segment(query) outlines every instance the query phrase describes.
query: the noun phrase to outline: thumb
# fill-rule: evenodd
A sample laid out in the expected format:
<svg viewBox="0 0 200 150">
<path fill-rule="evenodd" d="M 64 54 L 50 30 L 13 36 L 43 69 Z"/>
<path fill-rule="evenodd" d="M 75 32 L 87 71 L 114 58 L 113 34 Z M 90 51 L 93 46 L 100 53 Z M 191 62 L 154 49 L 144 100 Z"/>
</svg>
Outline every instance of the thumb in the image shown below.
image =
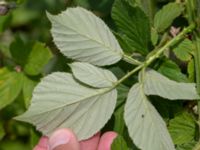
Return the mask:
<svg viewBox="0 0 200 150">
<path fill-rule="evenodd" d="M 56 131 L 50 136 L 49 141 L 49 145 L 48 143 L 49 149 L 50 150 L 80 150 L 79 144 L 76 137 L 72 131 L 68 129 L 60 129 Z"/>
</svg>

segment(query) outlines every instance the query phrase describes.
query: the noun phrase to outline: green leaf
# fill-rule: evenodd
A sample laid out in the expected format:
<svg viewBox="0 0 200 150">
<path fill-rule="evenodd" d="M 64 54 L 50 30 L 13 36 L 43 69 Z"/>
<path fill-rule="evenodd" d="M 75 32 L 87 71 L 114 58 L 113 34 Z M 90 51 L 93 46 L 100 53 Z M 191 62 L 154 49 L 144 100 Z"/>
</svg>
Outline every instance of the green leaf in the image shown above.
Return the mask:
<svg viewBox="0 0 200 150">
<path fill-rule="evenodd" d="M 156 13 L 154 20 L 154 26 L 158 32 L 162 32 L 170 26 L 175 18 L 177 17 L 183 12 L 184 8 L 181 4 L 177 3 L 169 3 L 166 5 L 160 10 Z"/>
<path fill-rule="evenodd" d="M 132 47 L 130 41 L 129 43 L 129 39 L 125 34 L 115 33 L 115 35 L 120 45 L 124 52 L 130 55 L 132 54 L 134 49 Z"/>
<path fill-rule="evenodd" d="M 52 54 L 49 48 L 46 47 L 45 44 L 38 42 L 36 42 L 33 46 L 31 51 L 27 59 L 27 62 L 25 66 L 24 71 L 29 75 L 36 75 L 40 74 L 42 70 L 52 57 Z"/>
<path fill-rule="evenodd" d="M 129 149 L 123 137 L 119 135 L 114 139 L 114 140 L 111 146 L 111 150 L 129 150 Z"/>
<path fill-rule="evenodd" d="M 129 89 L 128 87 L 122 84 L 121 83 L 118 87 L 117 85 L 118 95 L 117 99 L 117 103 L 116 107 L 120 106 L 121 104 L 125 102 L 125 100 L 127 97 L 127 96 Z"/>
<path fill-rule="evenodd" d="M 191 114 L 184 112 L 181 114 L 180 114 L 173 119 L 170 120 L 169 124 L 169 128 L 168 128 L 173 140 L 174 144 L 179 144 L 177 145 L 188 143 L 193 140 L 194 140 L 195 134 L 195 129 L 196 125 L 195 120 Z"/>
<path fill-rule="evenodd" d="M 93 87 L 99 88 L 112 87 L 117 81 L 117 79 L 111 71 L 104 69 L 96 67 L 88 63 L 74 62 L 76 63 L 72 63 L 70 66 L 72 70 L 74 77 L 84 83 L 89 85 Z"/>
<path fill-rule="evenodd" d="M 127 36 L 127 40 L 128 42 L 131 46 L 134 51 L 136 50 L 142 53 L 142 54 L 146 54 L 148 52 L 148 48 L 150 41 L 150 27 L 148 18 L 142 10 L 138 7 L 132 7 L 134 6 L 130 5 L 130 2 L 122 0 L 116 0 L 113 6 L 112 13 L 112 17 L 114 20 L 118 28 L 118 30 Z"/>
<path fill-rule="evenodd" d="M 137 4 L 137 6 L 138 4 L 149 18 L 150 18 L 151 22 L 153 21 L 154 16 L 156 8 L 156 2 L 158 1 L 154 0 L 135 0 Z"/>
<path fill-rule="evenodd" d="M 190 142 L 185 144 L 179 145 L 177 146 L 176 150 L 197 150 L 199 149 L 194 146 L 198 143 L 195 141 L 190 141 Z M 194 149 L 194 147 L 195 147 L 195 148 Z"/>
<path fill-rule="evenodd" d="M 31 129 L 30 132 L 30 144 L 32 149 L 34 149 L 35 146 L 38 142 L 40 138 L 40 136 L 35 130 Z"/>
<path fill-rule="evenodd" d="M 7 29 L 8 28 L 12 17 L 10 16 L 12 15 L 4 15 L 6 16 L 1 16 L 0 19 L 0 33 L 4 32 L 6 28 Z"/>
<path fill-rule="evenodd" d="M 158 35 L 157 31 L 153 28 L 151 28 L 151 40 L 153 45 L 155 46 L 157 44 L 159 36 Z"/>
<path fill-rule="evenodd" d="M 116 89 L 105 88 L 99 89 L 95 89 L 84 86 L 77 82 L 76 81 L 71 74 L 58 72 L 47 76 L 37 85 L 33 93 L 33 96 L 31 104 L 27 112 L 15 118 L 18 120 L 25 121 L 31 123 L 37 127 L 37 130 L 41 131 L 45 135 L 50 135 L 54 131 L 59 128 L 69 128 L 73 130 L 76 134 L 79 140 L 87 139 L 93 135 L 101 129 L 110 118 L 114 110 L 116 102 L 117 97 L 117 93 Z"/>
<path fill-rule="evenodd" d="M 116 111 L 115 109 L 114 115 L 115 121 L 114 125 L 113 130 L 119 134 L 122 135 L 124 134 L 125 124 L 123 116 L 125 115 L 123 115 L 124 113 L 124 105 L 120 106 Z"/>
<path fill-rule="evenodd" d="M 172 80 L 174 80 L 180 82 L 187 82 L 189 81 L 186 75 L 181 72 L 181 70 L 178 65 L 174 62 L 170 60 L 167 60 L 163 62 L 158 70 L 158 72 L 159 72 L 167 77 Z"/>
<path fill-rule="evenodd" d="M 62 53 L 66 56 L 79 61 L 88 62 L 99 66 L 110 65 L 115 63 L 119 61 L 122 57 L 123 53 L 116 39 L 107 26 L 102 20 L 90 12 L 82 8 L 79 7 L 75 8 L 68 8 L 67 10 L 56 16 L 51 16 L 53 15 L 47 14 L 47 15 L 52 24 L 52 28 L 51 32 L 53 36 L 55 43 Z"/>
<path fill-rule="evenodd" d="M 26 64 L 28 56 L 31 50 L 31 45 L 28 45 L 24 43 L 20 37 L 16 37 L 14 41 L 11 43 L 10 48 L 10 52 L 12 56 L 12 57 L 17 64 L 22 66 L 23 68 L 25 64 Z"/>
<path fill-rule="evenodd" d="M 195 72 L 194 58 L 193 60 L 192 58 L 189 62 L 187 67 L 188 77 L 191 82 L 194 82 Z"/>
<path fill-rule="evenodd" d="M 32 80 L 26 76 L 24 74 L 23 83 L 23 90 L 22 88 L 24 100 L 24 102 L 27 109 L 29 105 L 30 105 L 33 91 L 34 87 L 36 86 L 38 82 L 34 80 Z"/>
<path fill-rule="evenodd" d="M 21 90 L 23 82 L 23 77 L 21 73 L 13 72 L 15 71 L 10 71 L 6 68 L 1 68 L 0 71 L 0 103 L 0 109 L 1 109 L 13 102 L 19 94 Z"/>
<path fill-rule="evenodd" d="M 75 4 L 77 5 L 88 9 L 91 8 L 89 1 L 90 0 L 74 0 Z"/>
<path fill-rule="evenodd" d="M 194 53 L 194 49 L 195 49 L 193 44 L 191 43 L 193 42 L 188 39 L 185 39 L 182 41 L 177 45 L 173 48 L 173 52 L 175 53 L 176 57 L 183 61 L 189 61 L 192 57 L 192 56 Z"/>
<path fill-rule="evenodd" d="M 165 123 L 157 111 L 147 98 L 144 93 L 142 84 L 136 83 L 138 84 L 133 85 L 129 92 L 126 104 L 125 105 L 125 112 L 124 116 L 126 124 L 128 128 L 129 134 L 132 139 L 134 143 L 139 148 L 143 150 L 175 150 L 173 143 L 167 130 L 166 124 Z"/>
<path fill-rule="evenodd" d="M 200 98 L 196 91 L 195 84 L 193 83 L 181 83 L 171 80 L 159 73 L 153 70 L 148 70 L 145 72 L 144 83 L 144 88 L 145 94 L 150 95 L 156 95 L 172 100 L 180 99 L 183 100 L 192 100 Z"/>
</svg>

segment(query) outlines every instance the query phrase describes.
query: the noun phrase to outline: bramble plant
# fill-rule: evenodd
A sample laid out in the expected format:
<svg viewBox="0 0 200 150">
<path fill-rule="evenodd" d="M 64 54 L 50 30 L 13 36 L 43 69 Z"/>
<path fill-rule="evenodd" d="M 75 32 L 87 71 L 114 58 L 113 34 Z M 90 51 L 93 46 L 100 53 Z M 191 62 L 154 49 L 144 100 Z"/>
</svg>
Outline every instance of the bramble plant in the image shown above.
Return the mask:
<svg viewBox="0 0 200 150">
<path fill-rule="evenodd" d="M 109 27 L 104 21 L 91 11 L 81 7 L 74 7 L 68 8 L 57 15 L 53 15 L 47 12 L 47 16 L 51 24 L 51 33 L 55 44 L 63 55 L 73 60 L 73 62 L 67 64 L 71 68 L 71 72 L 54 72 L 44 77 L 34 89 L 29 108 L 25 113 L 14 118 L 17 120 L 27 122 L 33 124 L 37 130 L 48 136 L 58 128 L 70 128 L 75 132 L 79 140 L 83 140 L 89 138 L 102 129 L 108 130 L 109 122 L 115 122 L 112 126 L 112 130 L 116 131 L 119 135 L 112 144 L 112 150 L 119 150 L 137 149 L 146 150 L 198 150 L 200 146 L 199 142 L 200 136 L 200 50 L 200 4 L 198 0 L 191 0 L 177 1 L 168 3 L 156 12 L 154 7 L 155 1 L 129 0 L 115 0 L 112 7 L 111 16 L 113 20 L 113 24 Z M 41 67 L 48 63 L 51 55 L 46 47 L 46 52 L 42 55 L 50 55 L 43 61 L 41 56 L 37 61 L 33 59 L 25 63 L 23 63 L 25 71 L 30 75 L 37 75 L 40 71 Z M 32 47 L 33 51 L 40 47 L 45 46 L 40 43 L 35 43 Z M 38 68 L 32 67 L 33 63 L 40 64 Z M 36 52 L 30 52 L 29 55 L 35 56 Z M 175 24 L 180 21 L 183 24 Z M 11 49 L 13 56 L 15 51 Z M 19 91 L 15 95 L 12 99 L 18 95 Z M 192 105 L 189 109 L 186 105 Z M 127 72 L 122 71 L 125 67 Z"/>
</svg>

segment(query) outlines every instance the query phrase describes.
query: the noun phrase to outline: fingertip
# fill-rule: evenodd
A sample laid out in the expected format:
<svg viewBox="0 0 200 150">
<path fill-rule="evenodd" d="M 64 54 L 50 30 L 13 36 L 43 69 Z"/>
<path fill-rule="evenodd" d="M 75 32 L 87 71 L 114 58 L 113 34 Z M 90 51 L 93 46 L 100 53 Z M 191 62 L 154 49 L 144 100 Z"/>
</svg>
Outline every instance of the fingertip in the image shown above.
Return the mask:
<svg viewBox="0 0 200 150">
<path fill-rule="evenodd" d="M 50 136 L 49 141 L 49 149 L 52 150 L 79 150 L 80 148 L 79 149 L 79 144 L 75 135 L 70 129 L 60 129 L 56 131 Z"/>
<path fill-rule="evenodd" d="M 99 144 L 98 150 L 110 150 L 111 148 L 112 143 L 115 138 L 117 137 L 117 133 L 112 131 L 111 131 L 104 133 L 101 138 Z"/>
<path fill-rule="evenodd" d="M 97 149 L 100 138 L 100 132 L 99 132 L 92 137 L 86 140 L 81 141 L 80 144 L 80 150 L 96 150 Z"/>
</svg>

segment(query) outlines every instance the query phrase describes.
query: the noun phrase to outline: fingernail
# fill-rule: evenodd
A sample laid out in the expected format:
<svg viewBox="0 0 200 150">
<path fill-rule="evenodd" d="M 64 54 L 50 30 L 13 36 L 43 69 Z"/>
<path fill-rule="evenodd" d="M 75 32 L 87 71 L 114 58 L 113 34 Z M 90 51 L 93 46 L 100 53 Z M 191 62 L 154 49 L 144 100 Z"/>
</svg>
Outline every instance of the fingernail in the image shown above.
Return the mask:
<svg viewBox="0 0 200 150">
<path fill-rule="evenodd" d="M 70 139 L 70 135 L 69 135 L 65 133 L 63 134 L 62 130 L 59 130 L 54 133 L 53 134 L 50 138 L 49 141 L 49 150 L 52 150 L 58 146 L 65 144 L 67 144 L 68 143 Z"/>
</svg>

